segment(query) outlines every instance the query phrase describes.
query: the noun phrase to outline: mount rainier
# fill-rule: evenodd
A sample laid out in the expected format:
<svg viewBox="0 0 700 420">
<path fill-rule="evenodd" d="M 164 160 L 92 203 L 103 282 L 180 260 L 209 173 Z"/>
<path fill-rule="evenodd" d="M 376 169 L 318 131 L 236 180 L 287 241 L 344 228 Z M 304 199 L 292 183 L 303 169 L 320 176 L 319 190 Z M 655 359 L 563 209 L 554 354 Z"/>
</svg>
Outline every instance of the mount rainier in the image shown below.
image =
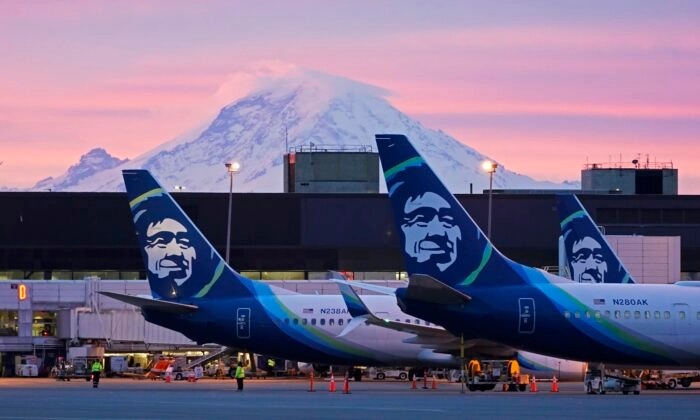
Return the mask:
<svg viewBox="0 0 700 420">
<path fill-rule="evenodd" d="M 131 160 L 118 160 L 101 149 L 93 149 L 61 176 L 40 181 L 32 189 L 62 191 L 124 191 L 121 169 L 141 168 L 150 170 L 165 187 L 184 185 L 188 191 L 207 192 L 228 191 L 228 175 L 223 165 L 225 161 L 236 160 L 241 163 L 241 170 L 234 179 L 234 192 L 283 192 L 283 154 L 292 148 L 314 144 L 337 148 L 367 145 L 375 152 L 374 134 L 399 133 L 407 136 L 454 193 L 467 193 L 471 182 L 476 193 L 488 188 L 488 177 L 480 167 L 487 157 L 440 131 L 426 128 L 391 105 L 385 98 L 386 92 L 381 89 L 347 79 L 305 70 L 296 75 L 269 80 L 267 84 L 223 108 L 212 121 Z M 512 172 L 500 165 L 493 178 L 494 188 L 519 189 L 577 188 L 577 183 L 560 184 L 534 180 L 530 177 Z"/>
</svg>

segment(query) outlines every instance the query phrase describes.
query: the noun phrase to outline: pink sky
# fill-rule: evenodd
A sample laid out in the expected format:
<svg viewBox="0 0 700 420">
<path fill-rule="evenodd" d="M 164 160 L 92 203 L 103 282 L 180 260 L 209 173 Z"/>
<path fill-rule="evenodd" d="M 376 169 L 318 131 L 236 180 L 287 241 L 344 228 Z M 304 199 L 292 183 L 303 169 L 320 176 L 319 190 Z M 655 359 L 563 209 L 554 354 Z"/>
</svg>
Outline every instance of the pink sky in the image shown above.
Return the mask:
<svg viewBox="0 0 700 420">
<path fill-rule="evenodd" d="M 680 192 L 700 195 L 700 28 L 700 4 L 692 1 L 452 1 L 214 1 L 197 4 L 189 1 L 114 2 L 108 1 L 22 1 L 0 0 L 0 162 L 0 186 L 26 188 L 46 177 L 59 175 L 91 148 L 102 147 L 119 158 L 133 158 L 207 120 L 221 107 L 243 95 L 255 76 L 297 65 L 351 78 L 388 89 L 391 103 L 431 128 L 440 129 L 516 171 L 538 178 L 556 181 L 579 179 L 582 164 L 650 156 L 651 161 L 672 161 L 680 172 Z"/>
</svg>

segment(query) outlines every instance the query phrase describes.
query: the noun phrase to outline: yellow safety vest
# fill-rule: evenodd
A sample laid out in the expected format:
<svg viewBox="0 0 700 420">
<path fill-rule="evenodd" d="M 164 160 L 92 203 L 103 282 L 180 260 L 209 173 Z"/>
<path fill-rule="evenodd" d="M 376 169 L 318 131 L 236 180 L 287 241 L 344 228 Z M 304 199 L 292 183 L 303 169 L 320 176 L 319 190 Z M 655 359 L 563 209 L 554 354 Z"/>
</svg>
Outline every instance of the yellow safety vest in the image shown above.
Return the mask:
<svg viewBox="0 0 700 420">
<path fill-rule="evenodd" d="M 245 378 L 245 375 L 244 368 L 241 366 L 236 367 L 235 378 Z"/>
</svg>

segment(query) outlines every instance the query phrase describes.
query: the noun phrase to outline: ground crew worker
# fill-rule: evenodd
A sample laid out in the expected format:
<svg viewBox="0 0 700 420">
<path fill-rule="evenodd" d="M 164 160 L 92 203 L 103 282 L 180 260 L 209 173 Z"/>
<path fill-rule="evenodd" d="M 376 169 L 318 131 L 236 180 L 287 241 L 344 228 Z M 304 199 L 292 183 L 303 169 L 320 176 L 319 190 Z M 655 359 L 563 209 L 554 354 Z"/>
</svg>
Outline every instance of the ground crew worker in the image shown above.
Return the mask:
<svg viewBox="0 0 700 420">
<path fill-rule="evenodd" d="M 99 359 L 92 363 L 91 369 L 93 381 L 93 388 L 97 388 L 99 383 L 101 372 L 103 367 Z"/>
<path fill-rule="evenodd" d="M 237 382 L 237 391 L 243 391 L 245 374 L 244 368 L 242 363 L 240 361 L 237 365 L 235 373 L 235 377 Z"/>
<path fill-rule="evenodd" d="M 272 358 L 268 358 L 267 364 L 268 366 L 268 370 L 270 375 L 273 375 L 276 364 L 275 360 Z"/>
</svg>

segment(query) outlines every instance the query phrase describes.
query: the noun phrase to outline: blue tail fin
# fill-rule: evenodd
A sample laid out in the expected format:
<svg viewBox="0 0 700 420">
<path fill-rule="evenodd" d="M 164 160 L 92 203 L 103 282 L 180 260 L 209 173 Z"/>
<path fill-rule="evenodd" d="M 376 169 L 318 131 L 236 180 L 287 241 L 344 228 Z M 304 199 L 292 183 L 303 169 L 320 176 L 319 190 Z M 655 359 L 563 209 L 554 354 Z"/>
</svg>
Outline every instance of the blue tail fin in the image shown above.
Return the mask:
<svg viewBox="0 0 700 420">
<path fill-rule="evenodd" d="M 512 285 L 525 283 L 518 269 L 520 265 L 509 260 L 496 249 L 456 199 L 446 188 L 430 167 L 404 135 L 375 135 L 390 199 L 394 213 L 395 224 L 400 237 L 407 269 L 409 275 L 424 274 L 457 289 L 469 286 L 487 285 L 491 286 Z"/>
<path fill-rule="evenodd" d="M 142 255 L 147 269 L 147 275 L 153 296 L 165 300 L 179 301 L 184 299 L 235 296 L 246 297 L 254 294 L 251 282 L 230 268 L 173 199 L 146 170 L 124 170 L 123 174 L 130 206 Z"/>
<path fill-rule="evenodd" d="M 557 205 L 568 268 L 572 279 L 578 282 L 613 283 L 635 283 L 629 273 L 629 272 L 612 249 L 590 216 L 575 195 L 557 195 Z"/>
</svg>

